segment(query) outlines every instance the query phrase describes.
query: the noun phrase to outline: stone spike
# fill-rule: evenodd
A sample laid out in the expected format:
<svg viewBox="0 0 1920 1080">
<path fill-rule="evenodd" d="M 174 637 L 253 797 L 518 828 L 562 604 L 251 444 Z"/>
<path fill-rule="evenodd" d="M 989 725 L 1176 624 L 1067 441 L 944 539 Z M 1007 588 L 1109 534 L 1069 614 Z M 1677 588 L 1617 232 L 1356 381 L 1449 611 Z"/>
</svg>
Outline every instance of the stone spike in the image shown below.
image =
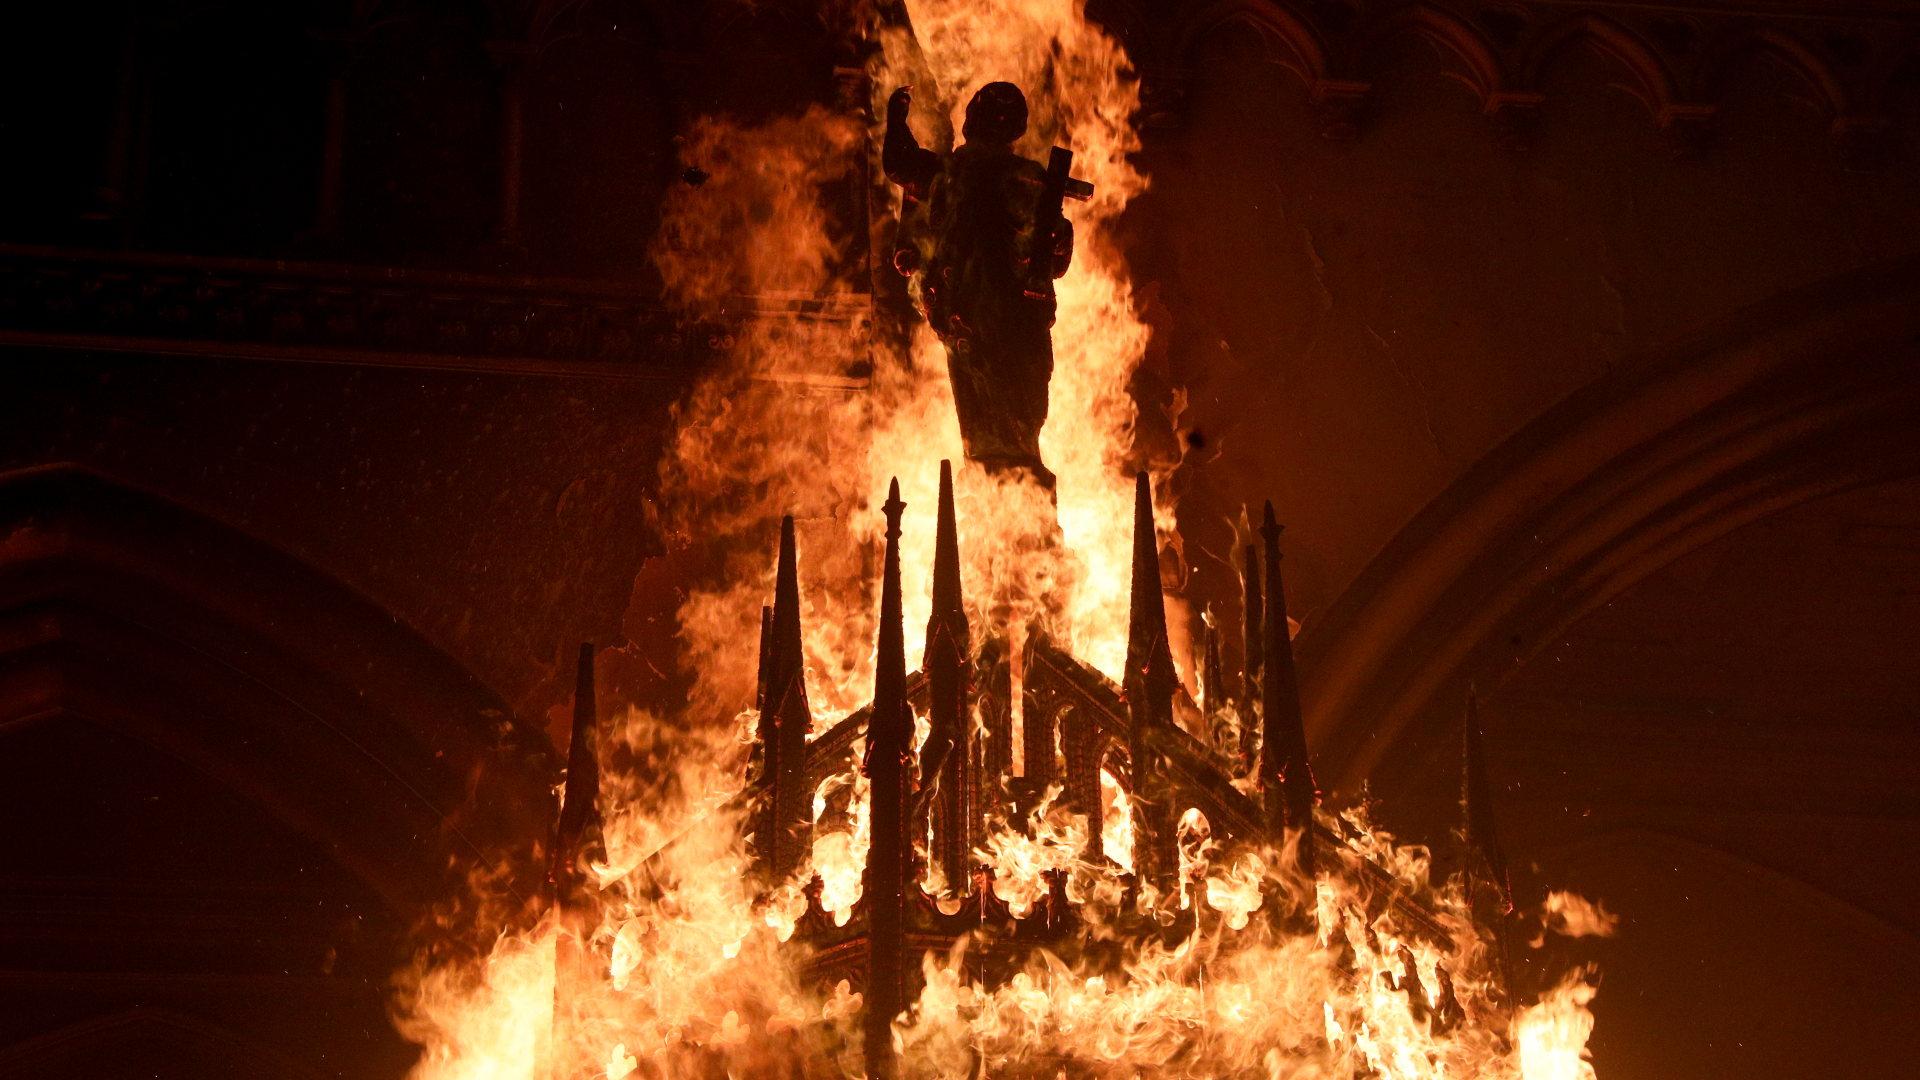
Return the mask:
<svg viewBox="0 0 1920 1080">
<path fill-rule="evenodd" d="M 575 700 L 570 739 L 563 805 L 558 821 L 551 876 L 558 901 L 564 904 L 572 888 L 576 858 L 597 816 L 597 801 L 599 792 L 597 714 L 594 672 L 594 645 L 584 642 L 579 650 Z"/>
<path fill-rule="evenodd" d="M 1244 548 L 1243 593 L 1243 640 L 1244 666 L 1243 697 L 1250 702 L 1258 697 L 1265 651 L 1264 640 L 1264 599 L 1262 592 L 1258 550 L 1251 544 Z"/>
<path fill-rule="evenodd" d="M 1462 807 L 1464 852 L 1463 865 L 1469 911 L 1474 911 L 1476 857 L 1485 864 L 1487 874 L 1498 895 L 1501 907 L 1494 922 L 1496 951 L 1502 982 L 1501 990 L 1511 1009 L 1513 1000 L 1514 977 L 1509 917 L 1514 909 L 1508 870 L 1496 836 L 1492 814 L 1491 786 L 1486 772 L 1475 688 L 1469 685 L 1463 727 Z"/>
<path fill-rule="evenodd" d="M 1264 598 L 1262 592 L 1258 549 L 1249 543 L 1243 550 L 1243 676 L 1241 680 L 1240 709 L 1242 767 L 1249 773 L 1258 774 L 1257 744 L 1261 730 L 1260 721 L 1264 654 Z M 1252 514 L 1243 505 L 1243 512 L 1251 532 Z"/>
<path fill-rule="evenodd" d="M 967 621 L 962 601 L 962 586 L 951 462 L 944 459 L 941 463 L 933 576 L 932 604 L 933 613 L 929 626 L 929 635 L 933 634 L 937 624 L 966 626 Z M 964 655 L 966 641 L 959 640 Z"/>
<path fill-rule="evenodd" d="M 1263 737 L 1261 777 L 1270 829 L 1277 838 L 1284 827 L 1300 831 L 1299 866 L 1309 878 L 1314 872 L 1313 808 L 1319 797 L 1309 762 L 1280 563 L 1279 538 L 1282 531 L 1269 500 L 1265 505 L 1261 533 L 1265 542 L 1266 578 L 1263 691 Z"/>
<path fill-rule="evenodd" d="M 869 730 L 869 751 L 884 744 L 899 749 L 911 747 L 911 721 L 908 717 L 904 728 L 895 731 L 887 722 L 899 722 L 905 709 L 904 639 L 898 541 L 901 534 L 900 520 L 905 504 L 899 498 L 898 481 L 890 484 L 889 498 L 882 508 L 887 517 L 886 546 L 883 573 L 873 720 Z M 882 712 L 883 705 L 894 710 L 891 714 Z"/>
<path fill-rule="evenodd" d="M 884 508 L 887 520 L 874 698 L 868 725 L 868 744 L 863 768 L 871 782 L 870 839 L 866 870 L 869 972 L 864 1048 L 868 1080 L 889 1080 L 895 1073 L 890 1024 L 903 1008 L 905 888 L 911 849 L 906 810 L 911 759 L 913 719 L 907 702 L 899 554 L 900 520 L 904 508 L 895 479 Z"/>
<path fill-rule="evenodd" d="M 941 461 L 933 578 L 932 609 L 927 629 L 924 667 L 928 680 L 930 733 L 922 754 L 922 786 L 913 818 L 916 836 L 924 832 L 924 818 L 931 799 L 937 794 L 939 813 L 935 831 L 937 850 L 934 854 L 953 896 L 966 892 L 973 806 L 967 728 L 969 687 L 967 668 L 971 654 L 970 629 L 963 602 L 951 462 Z"/>
<path fill-rule="evenodd" d="M 1129 755 L 1133 775 L 1132 792 L 1138 808 L 1135 832 L 1135 871 L 1166 894 L 1171 888 L 1178 864 L 1172 824 L 1153 783 L 1152 731 L 1172 726 L 1172 701 L 1177 679 L 1167 638 L 1165 608 L 1160 578 L 1158 543 L 1154 525 L 1151 484 L 1147 473 L 1139 472 L 1136 479 L 1133 564 L 1129 640 L 1123 686 L 1129 713 Z"/>
<path fill-rule="evenodd" d="M 1467 697 L 1464 722 L 1462 794 L 1463 837 L 1468 849 L 1465 864 L 1470 896 L 1473 880 L 1475 854 L 1485 861 L 1491 880 L 1508 912 L 1512 910 L 1511 888 L 1507 867 L 1497 837 L 1493 819 L 1491 789 L 1485 766 L 1483 743 L 1479 724 L 1476 692 L 1470 685 Z"/>
<path fill-rule="evenodd" d="M 592 857 L 594 847 L 589 836 L 600 822 L 597 804 L 599 791 L 597 709 L 594 674 L 595 651 L 592 643 L 582 643 L 579 650 L 575 700 L 563 804 L 557 825 L 550 865 L 549 888 L 558 932 L 554 957 L 554 997 L 549 1037 L 553 1045 L 566 1045 L 574 1020 L 572 996 L 595 971 L 586 951 L 586 915 L 577 901 L 582 864 Z"/>
<path fill-rule="evenodd" d="M 769 694 L 776 701 L 790 678 L 803 677 L 802 640 L 799 613 L 799 593 L 797 577 L 797 558 L 794 519 L 789 515 L 782 518 L 771 641 L 769 652 L 774 678 L 769 681 Z"/>
<path fill-rule="evenodd" d="M 1201 685 L 1209 739 L 1213 737 L 1217 720 L 1225 710 L 1223 699 L 1223 674 L 1219 634 L 1211 606 L 1208 606 L 1205 624 L 1204 648 L 1201 661 Z"/>
<path fill-rule="evenodd" d="M 1153 514 L 1151 483 L 1147 473 L 1139 472 L 1136 478 L 1136 490 L 1130 612 L 1130 631 L 1125 675 L 1127 680 L 1143 677 L 1154 683 L 1165 682 L 1168 695 L 1172 694 L 1173 664 L 1167 637 L 1165 608 L 1161 582 L 1159 552 Z"/>
<path fill-rule="evenodd" d="M 755 706 L 755 710 L 762 710 L 765 706 L 766 683 L 769 673 L 769 661 L 772 639 L 773 609 L 770 605 L 763 605 L 761 616 Z"/>
<path fill-rule="evenodd" d="M 756 738 L 749 757 L 749 781 L 765 801 L 754 812 L 752 823 L 752 847 L 755 854 L 755 865 L 762 874 L 771 875 L 776 858 L 775 797 L 779 751 L 777 711 L 769 695 L 775 675 L 772 652 L 774 614 L 772 605 L 763 606 L 755 702 L 759 714 L 756 729 Z"/>
<path fill-rule="evenodd" d="M 759 731 L 767 802 L 756 837 L 755 847 L 764 869 L 778 882 L 796 870 L 810 850 L 811 798 L 806 771 L 806 738 L 812 723 L 805 685 L 794 523 L 790 515 L 782 519 L 775 597 L 764 656 Z"/>
</svg>

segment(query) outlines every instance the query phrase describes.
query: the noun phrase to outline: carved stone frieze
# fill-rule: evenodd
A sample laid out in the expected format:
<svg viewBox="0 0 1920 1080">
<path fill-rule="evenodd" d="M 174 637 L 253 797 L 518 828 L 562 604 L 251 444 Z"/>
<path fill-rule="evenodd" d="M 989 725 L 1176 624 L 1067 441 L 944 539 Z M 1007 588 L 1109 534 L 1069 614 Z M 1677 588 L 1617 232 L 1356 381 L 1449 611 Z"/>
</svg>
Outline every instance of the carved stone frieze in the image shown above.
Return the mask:
<svg viewBox="0 0 1920 1080">
<path fill-rule="evenodd" d="M 1205 70 L 1212 41 L 1223 32 L 1259 42 L 1271 61 L 1297 74 L 1325 138 L 1348 141 L 1364 135 L 1363 103 L 1398 39 L 1422 39 L 1437 47 L 1457 76 L 1477 93 L 1500 146 L 1518 150 L 1531 144 L 1553 72 L 1581 46 L 1597 51 L 1620 68 L 1618 87 L 1640 99 L 1676 157 L 1697 156 L 1710 145 L 1711 124 L 1733 66 L 1759 54 L 1799 75 L 1811 99 L 1829 115 L 1835 148 L 1851 168 L 1873 168 L 1885 160 L 1901 73 L 1920 65 L 1920 7 L 1888 5 L 1865 12 L 1802 4 L 1761 11 L 1679 4 L 1653 6 L 1605 1 L 1572 9 L 1558 3 L 1522 1 L 1493 6 L 1407 0 L 1362 7 L 1297 0 L 1184 0 L 1158 7 L 1128 24 L 1127 44 L 1142 74 L 1142 126 L 1161 134 L 1179 128 L 1190 72 Z"/>
<path fill-rule="evenodd" d="M 0 245 L 0 343 L 257 357 L 275 359 L 660 379 L 684 378 L 733 348 L 746 323 L 759 320 L 860 320 L 864 299 L 801 301 L 740 300 L 722 312 L 695 318 L 671 309 L 654 297 L 610 284 L 278 262 L 87 252 Z"/>
</svg>

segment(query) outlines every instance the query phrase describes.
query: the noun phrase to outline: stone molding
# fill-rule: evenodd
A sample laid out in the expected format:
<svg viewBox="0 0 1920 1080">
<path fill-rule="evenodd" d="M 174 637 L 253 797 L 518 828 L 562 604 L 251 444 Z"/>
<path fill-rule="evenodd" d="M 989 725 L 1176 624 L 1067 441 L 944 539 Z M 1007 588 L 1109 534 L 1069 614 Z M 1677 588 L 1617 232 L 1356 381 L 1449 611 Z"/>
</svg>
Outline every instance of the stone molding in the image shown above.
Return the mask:
<svg viewBox="0 0 1920 1080">
<path fill-rule="evenodd" d="M 0 244 L 0 344 L 298 361 L 673 381 L 689 378 L 732 349 L 748 322 L 836 321 L 862 327 L 869 304 L 864 295 L 811 298 L 735 297 L 703 314 L 674 310 L 655 295 L 617 283 L 379 268 L 332 264 L 60 249 Z M 851 389 L 863 378 L 841 380 Z"/>
<path fill-rule="evenodd" d="M 1237 26 L 1252 29 L 1261 38 L 1270 60 L 1296 73 L 1328 139 L 1360 137 L 1368 92 L 1385 50 L 1401 38 L 1418 37 L 1442 47 L 1459 66 L 1455 74 L 1475 92 L 1502 148 L 1529 147 L 1551 72 L 1574 46 L 1590 46 L 1620 65 L 1627 77 L 1619 86 L 1641 101 L 1676 157 L 1696 156 L 1708 147 L 1712 121 L 1732 65 L 1760 52 L 1797 74 L 1828 117 L 1836 146 L 1850 168 L 1876 168 L 1884 159 L 1902 77 L 1920 64 L 1920 7 L 1903 5 L 1862 12 L 1807 6 L 1765 10 L 1599 3 L 1572 9 L 1560 4 L 1523 2 L 1476 9 L 1418 0 L 1355 10 L 1340 3 L 1288 4 L 1267 0 L 1214 0 L 1159 9 L 1142 19 L 1152 32 L 1134 32 L 1128 45 L 1141 69 L 1147 131 L 1175 130 L 1192 72 L 1204 61 L 1203 44 L 1218 31 Z"/>
</svg>

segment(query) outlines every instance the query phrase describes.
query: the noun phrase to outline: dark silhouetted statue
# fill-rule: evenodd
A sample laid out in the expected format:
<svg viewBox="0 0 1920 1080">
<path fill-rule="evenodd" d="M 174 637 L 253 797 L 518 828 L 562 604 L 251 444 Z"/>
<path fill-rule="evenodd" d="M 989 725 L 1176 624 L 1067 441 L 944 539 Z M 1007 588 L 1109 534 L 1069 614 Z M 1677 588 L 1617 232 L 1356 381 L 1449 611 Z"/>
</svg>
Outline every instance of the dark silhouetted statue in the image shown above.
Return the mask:
<svg viewBox="0 0 1920 1080">
<path fill-rule="evenodd" d="M 997 81 L 982 87 L 967 106 L 961 144 L 946 157 L 920 147 L 907 123 L 911 87 L 898 88 L 889 100 L 883 163 L 886 175 L 904 191 L 902 240 L 894 264 L 911 277 L 914 300 L 944 344 L 966 456 L 994 473 L 1025 469 L 1050 489 L 1054 476 L 1041 462 L 1038 439 L 1047 415 L 1053 361 L 1050 334 L 1055 312 L 1052 280 L 1066 273 L 1072 256 L 1073 228 L 1058 213 L 1062 191 L 1084 198 L 1092 189 L 1066 178 L 1072 155 L 1057 149 L 1049 168 L 1015 153 L 1012 144 L 1026 132 L 1029 108 L 1019 88 Z"/>
</svg>

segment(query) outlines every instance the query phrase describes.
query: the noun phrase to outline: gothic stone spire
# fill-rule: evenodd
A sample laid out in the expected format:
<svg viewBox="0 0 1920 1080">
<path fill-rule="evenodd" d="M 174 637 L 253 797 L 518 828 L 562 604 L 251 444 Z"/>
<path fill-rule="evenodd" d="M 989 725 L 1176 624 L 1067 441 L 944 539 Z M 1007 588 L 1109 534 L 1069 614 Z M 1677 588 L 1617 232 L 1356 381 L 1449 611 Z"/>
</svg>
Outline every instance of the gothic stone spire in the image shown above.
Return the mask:
<svg viewBox="0 0 1920 1080">
<path fill-rule="evenodd" d="M 907 702 L 899 554 L 900 520 L 904 505 L 895 479 L 884 508 L 887 519 L 874 698 L 870 713 L 864 769 L 871 783 L 871 834 L 866 873 L 868 908 L 869 983 L 864 1048 L 869 1080 L 891 1080 L 894 1074 L 891 1024 L 904 1006 L 904 901 L 911 851 L 906 812 L 911 766 L 913 719 Z"/>
<path fill-rule="evenodd" d="M 1260 772 L 1270 830 L 1278 838 L 1284 829 L 1299 830 L 1299 868 L 1310 877 L 1314 869 L 1313 809 L 1319 794 L 1310 768 L 1280 565 L 1279 537 L 1281 532 L 1270 501 L 1265 504 L 1261 529 L 1265 547 L 1266 575 L 1263 682 L 1263 746 Z"/>
</svg>

